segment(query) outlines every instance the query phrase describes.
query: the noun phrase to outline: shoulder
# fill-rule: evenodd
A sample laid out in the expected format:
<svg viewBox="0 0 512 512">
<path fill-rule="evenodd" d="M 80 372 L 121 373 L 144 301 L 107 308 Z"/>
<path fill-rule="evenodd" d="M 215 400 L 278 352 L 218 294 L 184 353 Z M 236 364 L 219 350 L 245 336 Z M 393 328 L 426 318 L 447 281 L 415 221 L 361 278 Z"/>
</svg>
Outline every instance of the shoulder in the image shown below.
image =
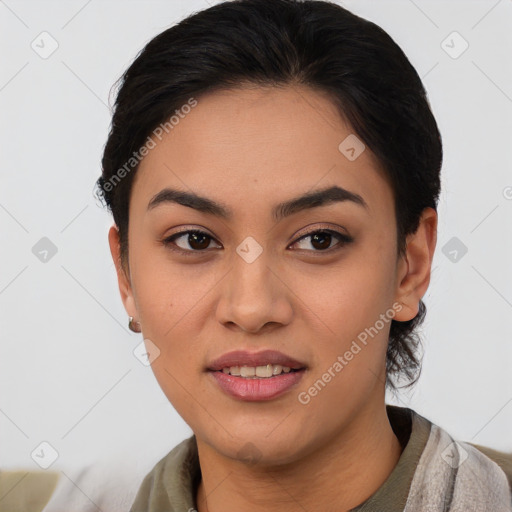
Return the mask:
<svg viewBox="0 0 512 512">
<path fill-rule="evenodd" d="M 499 451 L 495 449 L 468 442 L 464 443 L 476 449 L 479 452 L 498 465 L 505 474 L 507 479 L 512 492 L 512 452 L 507 452 Z M 388 410 L 396 417 L 399 417 L 403 423 L 410 418 L 415 426 L 415 431 L 421 431 L 423 437 L 425 442 L 433 426 L 439 429 L 440 427 L 421 415 L 417 412 L 411 409 L 399 407 L 388 406 Z"/>
<path fill-rule="evenodd" d="M 478 445 L 471 443 L 467 443 L 469 444 L 477 449 L 489 458 L 499 466 L 504 472 L 507 477 L 511 491 L 512 489 L 512 452 L 509 453 L 496 450 L 488 447 Z"/>
<path fill-rule="evenodd" d="M 498 465 L 505 475 L 512 493 L 512 452 L 507 452 L 499 451 L 495 449 L 465 441 L 467 442 L 462 443 L 476 449 L 476 450 L 494 463 Z M 429 426 L 431 428 L 434 426 L 439 429 L 440 427 L 429 420 L 420 415 L 414 411 L 410 411 L 416 420 L 421 420 L 425 426 Z M 460 444 L 463 440 L 457 440 Z"/>
</svg>

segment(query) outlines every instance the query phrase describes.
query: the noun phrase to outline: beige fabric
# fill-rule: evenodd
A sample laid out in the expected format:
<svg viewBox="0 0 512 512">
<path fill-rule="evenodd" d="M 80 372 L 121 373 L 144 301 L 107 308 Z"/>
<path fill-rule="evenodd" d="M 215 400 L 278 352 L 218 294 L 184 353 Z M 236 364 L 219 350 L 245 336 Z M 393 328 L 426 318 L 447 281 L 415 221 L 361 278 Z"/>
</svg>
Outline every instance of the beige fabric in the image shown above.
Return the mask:
<svg viewBox="0 0 512 512">
<path fill-rule="evenodd" d="M 478 449 L 481 452 L 498 464 L 503 470 L 507 476 L 510 488 L 512 489 L 512 454 L 498 451 L 491 448 L 485 447 L 471 443 L 471 445 Z"/>
<path fill-rule="evenodd" d="M 436 425 L 432 425 L 431 432 L 415 473 L 404 512 L 442 512 L 446 511 L 455 512 L 481 511 L 504 512 L 512 512 L 512 496 L 507 477 L 502 469 L 494 462 L 471 445 L 463 442 L 457 442 L 447 433 Z"/>
<path fill-rule="evenodd" d="M 41 471 L 0 471 L 0 512 L 41 512 L 46 504 L 49 500 L 57 484 L 59 473 L 55 472 Z"/>
</svg>

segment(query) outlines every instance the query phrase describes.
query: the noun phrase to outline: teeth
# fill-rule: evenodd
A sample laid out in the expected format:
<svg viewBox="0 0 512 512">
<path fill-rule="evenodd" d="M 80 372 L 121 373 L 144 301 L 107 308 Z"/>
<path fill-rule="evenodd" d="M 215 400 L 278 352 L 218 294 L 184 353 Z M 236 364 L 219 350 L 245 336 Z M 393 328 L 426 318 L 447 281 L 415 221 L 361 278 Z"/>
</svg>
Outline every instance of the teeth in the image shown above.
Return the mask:
<svg viewBox="0 0 512 512">
<path fill-rule="evenodd" d="M 283 366 L 279 365 L 272 365 L 273 367 L 272 371 L 272 375 L 278 375 L 282 372 L 283 368 Z"/>
<path fill-rule="evenodd" d="M 223 373 L 232 375 L 233 376 L 240 376 L 246 378 L 268 378 L 279 375 L 282 373 L 289 373 L 291 370 L 291 368 L 276 364 L 276 365 L 268 364 L 264 366 L 251 367 L 245 366 L 235 366 L 227 368 L 227 367 L 222 369 Z"/>
<path fill-rule="evenodd" d="M 243 377 L 254 377 L 256 373 L 256 369 L 253 367 L 248 367 L 242 366 L 240 369 L 240 376 Z"/>
</svg>

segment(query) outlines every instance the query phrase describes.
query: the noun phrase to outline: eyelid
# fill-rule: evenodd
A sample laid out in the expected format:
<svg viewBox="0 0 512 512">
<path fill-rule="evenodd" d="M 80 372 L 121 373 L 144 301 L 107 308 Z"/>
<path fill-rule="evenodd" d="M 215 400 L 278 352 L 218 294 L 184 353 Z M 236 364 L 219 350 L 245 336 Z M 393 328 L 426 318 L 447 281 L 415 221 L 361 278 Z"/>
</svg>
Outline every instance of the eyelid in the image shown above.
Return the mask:
<svg viewBox="0 0 512 512">
<path fill-rule="evenodd" d="M 308 226 L 302 229 L 298 234 L 294 235 L 295 241 L 297 241 L 305 236 L 313 234 L 319 231 L 325 231 L 340 235 L 348 239 L 352 239 L 347 230 L 341 226 L 330 224 L 321 223 L 319 224 L 313 224 L 312 227 Z"/>
</svg>

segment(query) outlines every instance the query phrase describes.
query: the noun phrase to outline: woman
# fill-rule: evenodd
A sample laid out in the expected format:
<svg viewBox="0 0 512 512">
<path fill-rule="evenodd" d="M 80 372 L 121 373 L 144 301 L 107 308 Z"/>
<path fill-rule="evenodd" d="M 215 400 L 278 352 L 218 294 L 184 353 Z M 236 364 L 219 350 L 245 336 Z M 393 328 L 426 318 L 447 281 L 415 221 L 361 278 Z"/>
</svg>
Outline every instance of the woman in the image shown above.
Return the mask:
<svg viewBox="0 0 512 512">
<path fill-rule="evenodd" d="M 143 480 L 131 511 L 324 510 L 511 511 L 510 458 L 488 449 L 455 442 L 448 433 L 409 409 L 385 405 L 385 392 L 404 380 L 411 386 L 419 375 L 418 336 L 415 331 L 426 313 L 422 299 L 428 287 L 436 239 L 442 153 L 441 138 L 420 79 L 402 51 L 382 29 L 333 3 L 310 0 L 234 0 L 194 14 L 150 41 L 121 79 L 98 187 L 115 220 L 108 237 L 131 330 L 143 333 L 149 362 L 164 393 L 195 434 L 168 453 Z"/>
</svg>

